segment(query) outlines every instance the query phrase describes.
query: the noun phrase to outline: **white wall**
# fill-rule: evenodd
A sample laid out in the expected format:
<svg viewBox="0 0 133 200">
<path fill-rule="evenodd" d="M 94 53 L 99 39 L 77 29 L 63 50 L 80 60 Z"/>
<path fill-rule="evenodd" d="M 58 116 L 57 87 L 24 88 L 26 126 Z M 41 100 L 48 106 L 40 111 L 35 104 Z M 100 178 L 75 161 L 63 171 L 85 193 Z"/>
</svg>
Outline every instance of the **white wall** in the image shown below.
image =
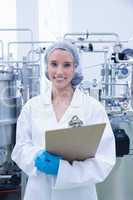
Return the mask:
<svg viewBox="0 0 133 200">
<path fill-rule="evenodd" d="M 64 33 L 68 31 L 69 21 L 68 23 L 68 18 L 69 12 L 68 5 L 69 1 L 67 0 L 39 0 L 39 36 L 40 40 L 46 41 L 53 41 L 60 38 L 64 35 Z"/>
<path fill-rule="evenodd" d="M 38 40 L 39 38 L 38 39 L 39 28 L 38 23 L 39 25 L 38 18 L 38 0 L 16 0 L 16 13 L 17 17 L 16 20 L 17 28 L 28 28 L 32 30 L 33 32 L 33 38 L 34 40 Z M 30 36 L 26 34 L 26 36 L 23 32 L 23 35 L 19 34 L 18 35 L 18 39 L 23 40 L 25 39 L 30 40 Z"/>
<path fill-rule="evenodd" d="M 41 37 L 45 36 L 45 28 L 49 28 L 51 32 L 50 34 L 59 33 L 59 37 L 61 30 L 71 32 L 80 31 L 84 32 L 88 29 L 88 32 L 115 32 L 119 34 L 122 40 L 127 39 L 133 35 L 133 28 L 132 24 L 133 14 L 132 9 L 133 11 L 133 1 L 131 0 L 100 0 L 101 1 L 95 0 L 61 0 L 63 1 L 57 0 L 22 0 L 16 0 L 17 12 L 17 28 L 32 28 L 34 35 L 34 40 L 38 39 L 39 30 Z"/>
<path fill-rule="evenodd" d="M 16 27 L 19 29 L 29 29 L 32 31 L 32 35 L 30 31 L 18 31 L 17 34 L 17 41 L 33 41 L 31 40 L 38 41 L 39 39 L 39 25 L 38 8 L 38 0 L 16 0 L 16 16 L 17 14 L 16 21 Z M 17 48 L 17 52 L 18 52 L 14 59 L 14 60 L 18 59 L 16 60 L 22 61 L 23 59 L 23 57 L 25 57 L 30 49 L 32 48 L 32 45 L 30 44 L 26 45 L 28 44 L 21 45 L 23 44 L 14 46 Z"/>
<path fill-rule="evenodd" d="M 5 1 L 0 0 L 0 40 L 2 41 L 4 50 L 3 55 L 4 59 L 8 58 L 7 57 L 7 46 L 8 42 L 12 41 L 10 40 L 15 40 L 16 38 L 16 33 L 15 31 L 11 31 L 8 29 L 12 29 L 16 28 L 16 0 L 11 0 L 13 1 L 7 0 L 3 0 Z M 0 43 L 0 59 L 2 56 L 2 47 Z"/>
<path fill-rule="evenodd" d="M 69 0 L 69 9 L 70 7 L 69 14 L 70 31 L 84 31 L 88 30 L 88 32 L 115 32 L 119 34 L 120 34 L 122 40 L 128 38 L 133 35 L 133 28 L 132 24 L 133 14 L 133 1 L 131 0 L 101 0 L 100 1 L 96 0 Z"/>
</svg>

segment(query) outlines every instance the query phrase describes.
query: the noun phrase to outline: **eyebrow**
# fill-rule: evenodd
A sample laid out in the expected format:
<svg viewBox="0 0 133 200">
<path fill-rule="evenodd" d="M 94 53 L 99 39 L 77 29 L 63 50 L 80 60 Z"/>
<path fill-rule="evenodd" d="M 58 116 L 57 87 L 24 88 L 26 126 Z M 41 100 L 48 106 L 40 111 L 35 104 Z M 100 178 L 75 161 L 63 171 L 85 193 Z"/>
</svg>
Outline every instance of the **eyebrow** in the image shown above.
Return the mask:
<svg viewBox="0 0 133 200">
<path fill-rule="evenodd" d="M 68 61 L 63 62 L 66 63 L 72 64 L 74 62 Z"/>
<path fill-rule="evenodd" d="M 64 63 L 67 63 L 72 64 L 74 62 L 68 61 L 64 61 Z M 56 60 L 49 60 L 51 61 L 47 61 L 50 62 L 59 62 Z"/>
</svg>

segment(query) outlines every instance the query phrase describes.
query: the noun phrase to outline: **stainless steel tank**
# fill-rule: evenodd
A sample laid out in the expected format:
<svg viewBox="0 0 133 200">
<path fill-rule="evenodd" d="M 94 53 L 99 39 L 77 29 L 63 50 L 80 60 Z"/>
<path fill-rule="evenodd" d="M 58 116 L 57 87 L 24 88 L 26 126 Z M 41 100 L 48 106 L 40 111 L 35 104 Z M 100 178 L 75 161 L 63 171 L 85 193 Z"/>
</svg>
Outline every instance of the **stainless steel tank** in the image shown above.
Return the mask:
<svg viewBox="0 0 133 200">
<path fill-rule="evenodd" d="M 13 97 L 14 83 L 14 76 L 12 72 L 1 70 L 0 73 L 0 174 L 6 174 L 8 169 L 10 171 L 12 167 L 11 154 L 15 141 L 15 130 L 16 126 L 17 110 L 18 109 L 16 105 L 17 101 L 17 99 L 14 95 Z"/>
</svg>

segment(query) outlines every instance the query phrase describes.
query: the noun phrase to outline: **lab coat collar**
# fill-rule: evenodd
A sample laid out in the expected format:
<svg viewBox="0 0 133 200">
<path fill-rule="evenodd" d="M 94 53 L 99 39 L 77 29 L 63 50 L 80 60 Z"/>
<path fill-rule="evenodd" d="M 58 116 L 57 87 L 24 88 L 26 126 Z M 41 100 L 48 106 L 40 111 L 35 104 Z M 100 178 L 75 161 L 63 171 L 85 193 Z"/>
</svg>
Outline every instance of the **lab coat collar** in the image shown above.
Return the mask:
<svg viewBox="0 0 133 200">
<path fill-rule="evenodd" d="M 46 86 L 43 91 L 42 90 L 40 97 L 41 95 L 41 99 L 43 103 L 43 104 L 47 105 L 51 105 L 52 101 L 51 100 L 52 88 L 51 84 L 47 84 L 47 88 Z"/>
<path fill-rule="evenodd" d="M 77 87 L 74 92 L 72 100 L 70 104 L 71 107 L 80 107 L 82 103 L 82 96 L 81 92 L 82 93 L 78 87 Z M 41 98 L 43 102 L 43 104 L 47 105 L 51 105 L 52 103 L 51 99 L 52 91 L 52 86 L 50 85 L 48 85 L 46 89 L 45 87 L 45 89 L 41 95 Z"/>
<path fill-rule="evenodd" d="M 72 106 L 70 107 L 80 107 L 81 106 L 83 102 L 82 101 L 82 93 L 78 87 L 77 87 L 74 92 L 72 100 L 70 105 Z"/>
</svg>

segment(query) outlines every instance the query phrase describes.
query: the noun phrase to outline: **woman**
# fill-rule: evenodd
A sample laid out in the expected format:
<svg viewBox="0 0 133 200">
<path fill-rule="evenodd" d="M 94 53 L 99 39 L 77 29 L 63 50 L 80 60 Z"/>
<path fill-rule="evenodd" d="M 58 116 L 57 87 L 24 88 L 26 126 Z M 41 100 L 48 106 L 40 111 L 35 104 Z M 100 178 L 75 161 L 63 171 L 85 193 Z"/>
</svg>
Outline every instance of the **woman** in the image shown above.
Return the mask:
<svg viewBox="0 0 133 200">
<path fill-rule="evenodd" d="M 46 77 L 52 82 L 45 93 L 33 98 L 26 103 L 18 119 L 17 126 L 16 144 L 12 154 L 12 158 L 18 165 L 29 177 L 26 189 L 24 200 L 82 200 L 96 200 L 97 198 L 95 184 L 102 181 L 107 177 L 115 163 L 115 141 L 109 121 L 103 106 L 93 98 L 79 89 L 78 86 L 82 79 L 81 70 L 79 64 L 79 56 L 76 47 L 69 42 L 63 41 L 52 44 L 46 51 L 45 57 L 46 71 Z M 89 158 L 83 161 L 74 161 L 70 163 L 59 156 L 51 154 L 44 149 L 44 135 L 46 130 L 51 129 L 68 128 L 71 120 L 73 116 L 77 116 L 79 120 L 83 122 L 83 125 L 86 125 L 106 122 L 106 127 L 94 158 Z"/>
</svg>

